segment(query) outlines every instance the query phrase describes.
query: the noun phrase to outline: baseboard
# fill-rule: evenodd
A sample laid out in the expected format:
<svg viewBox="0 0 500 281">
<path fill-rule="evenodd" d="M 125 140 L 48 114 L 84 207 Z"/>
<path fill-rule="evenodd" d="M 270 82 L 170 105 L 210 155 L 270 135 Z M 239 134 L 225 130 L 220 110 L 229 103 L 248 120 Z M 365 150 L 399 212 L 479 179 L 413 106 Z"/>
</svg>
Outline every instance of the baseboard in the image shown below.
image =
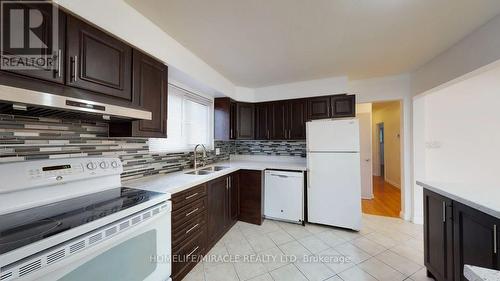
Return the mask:
<svg viewBox="0 0 500 281">
<path fill-rule="evenodd" d="M 366 200 L 370 200 L 374 198 L 374 197 L 373 193 L 372 195 L 368 197 L 362 196 L 361 197 L 361 198 Z"/>
<path fill-rule="evenodd" d="M 423 224 L 423 216 L 416 216 L 418 217 L 413 217 L 412 220 L 413 223 L 418 224 Z"/>
<path fill-rule="evenodd" d="M 385 178 L 385 181 L 390 184 L 400 189 L 401 189 L 401 188 L 400 184 L 398 184 L 387 178 Z"/>
</svg>

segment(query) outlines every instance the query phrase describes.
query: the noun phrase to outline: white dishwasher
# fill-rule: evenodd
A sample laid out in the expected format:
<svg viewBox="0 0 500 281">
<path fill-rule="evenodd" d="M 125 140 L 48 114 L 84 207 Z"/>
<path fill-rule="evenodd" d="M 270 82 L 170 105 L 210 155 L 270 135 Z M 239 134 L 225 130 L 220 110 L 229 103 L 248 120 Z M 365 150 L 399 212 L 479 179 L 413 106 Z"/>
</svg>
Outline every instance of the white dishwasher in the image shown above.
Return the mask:
<svg viewBox="0 0 500 281">
<path fill-rule="evenodd" d="M 268 218 L 287 221 L 291 222 L 302 223 L 304 219 L 304 177 L 303 172 L 286 171 L 278 170 L 266 170 L 265 175 L 264 217 Z"/>
</svg>

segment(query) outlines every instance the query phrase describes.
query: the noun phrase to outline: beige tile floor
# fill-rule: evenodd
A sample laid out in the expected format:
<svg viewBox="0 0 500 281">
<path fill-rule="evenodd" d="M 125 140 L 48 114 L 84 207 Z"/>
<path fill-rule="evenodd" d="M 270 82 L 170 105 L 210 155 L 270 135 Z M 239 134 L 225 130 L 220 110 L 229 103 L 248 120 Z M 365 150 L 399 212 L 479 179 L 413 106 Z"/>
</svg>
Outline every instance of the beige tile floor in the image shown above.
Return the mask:
<svg viewBox="0 0 500 281">
<path fill-rule="evenodd" d="M 260 226 L 239 222 L 214 246 L 205 260 L 197 265 L 186 277 L 185 281 L 224 281 L 229 280 L 274 281 L 317 281 L 321 280 L 336 281 L 361 281 L 380 280 L 384 281 L 411 280 L 415 281 L 432 280 L 426 277 L 423 262 L 423 227 L 399 219 L 369 215 L 363 215 L 363 226 L 360 233 L 341 229 L 310 224 L 303 226 L 287 223 L 267 220 Z"/>
</svg>

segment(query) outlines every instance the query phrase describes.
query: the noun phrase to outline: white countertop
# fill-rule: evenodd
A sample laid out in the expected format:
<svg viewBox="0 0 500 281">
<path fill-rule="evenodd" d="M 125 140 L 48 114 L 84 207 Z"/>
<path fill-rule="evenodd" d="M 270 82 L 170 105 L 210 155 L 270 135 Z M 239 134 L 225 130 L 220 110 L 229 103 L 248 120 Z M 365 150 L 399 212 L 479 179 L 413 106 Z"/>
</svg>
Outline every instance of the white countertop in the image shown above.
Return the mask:
<svg viewBox="0 0 500 281">
<path fill-rule="evenodd" d="M 440 194 L 451 199 L 500 219 L 500 186 L 493 184 L 476 184 L 454 183 L 447 183 L 427 181 L 417 181 L 417 184 L 436 193 Z"/>
<path fill-rule="evenodd" d="M 470 281 L 500 281 L 500 271 L 489 269 L 474 266 L 466 265 L 464 267 L 464 276 Z"/>
<path fill-rule="evenodd" d="M 276 169 L 300 171 L 306 171 L 307 167 L 305 161 L 301 162 L 267 161 L 235 160 L 219 162 L 203 167 L 204 168 L 212 166 L 224 166 L 229 168 L 206 175 L 189 175 L 185 173 L 195 170 L 193 169 L 160 175 L 148 176 L 138 179 L 129 180 L 122 183 L 126 187 L 142 189 L 170 194 L 171 195 L 209 181 L 216 178 L 226 175 L 241 169 L 264 171 L 266 169 Z"/>
</svg>

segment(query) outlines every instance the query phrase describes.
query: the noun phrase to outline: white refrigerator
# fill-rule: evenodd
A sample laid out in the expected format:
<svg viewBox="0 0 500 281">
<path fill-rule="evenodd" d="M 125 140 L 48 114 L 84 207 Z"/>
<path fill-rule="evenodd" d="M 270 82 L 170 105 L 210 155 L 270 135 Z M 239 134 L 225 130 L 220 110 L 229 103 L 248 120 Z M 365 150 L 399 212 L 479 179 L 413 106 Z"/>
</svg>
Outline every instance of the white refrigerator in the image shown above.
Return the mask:
<svg viewBox="0 0 500 281">
<path fill-rule="evenodd" d="M 329 120 L 318 120 L 307 122 L 307 162 L 308 170 L 307 202 L 308 218 L 309 222 L 346 228 L 360 231 L 361 225 L 361 192 L 359 124 L 358 119 Z"/>
</svg>

